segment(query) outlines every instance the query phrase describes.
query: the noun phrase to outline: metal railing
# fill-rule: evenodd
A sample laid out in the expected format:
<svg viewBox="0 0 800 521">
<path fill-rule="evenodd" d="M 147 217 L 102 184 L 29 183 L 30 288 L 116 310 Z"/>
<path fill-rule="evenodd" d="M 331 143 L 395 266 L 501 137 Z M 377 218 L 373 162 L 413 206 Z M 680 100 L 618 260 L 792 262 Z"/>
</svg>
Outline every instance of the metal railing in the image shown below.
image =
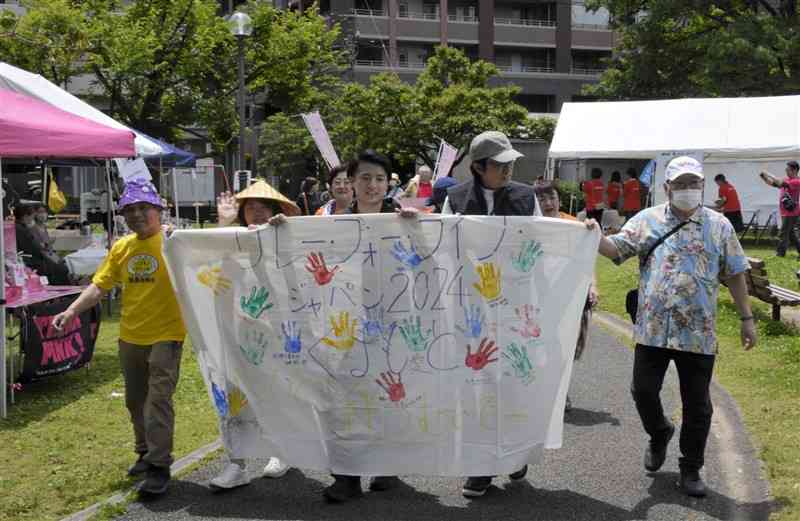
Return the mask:
<svg viewBox="0 0 800 521">
<path fill-rule="evenodd" d="M 405 12 L 404 12 L 401 12 L 398 14 L 398 18 L 409 19 L 421 20 L 434 21 L 439 21 L 440 19 L 439 15 L 436 13 Z"/>
<path fill-rule="evenodd" d="M 591 68 L 577 67 L 573 67 L 571 70 L 572 74 L 592 76 L 602 75 L 606 70 L 603 68 Z"/>
<path fill-rule="evenodd" d="M 591 24 L 573 23 L 572 26 L 573 29 L 578 29 L 600 31 L 610 31 L 611 29 L 608 24 Z"/>
<path fill-rule="evenodd" d="M 383 10 L 365 9 L 352 9 L 352 14 L 359 16 L 375 16 L 380 17 L 387 16 Z"/>
<path fill-rule="evenodd" d="M 389 68 L 389 65 L 383 60 L 356 60 L 354 65 L 361 67 L 384 68 Z M 396 68 L 419 70 L 425 69 L 426 64 L 425 62 L 417 61 L 400 61 Z"/>
<path fill-rule="evenodd" d="M 554 73 L 554 67 L 525 66 L 521 66 L 516 68 L 510 65 L 496 65 L 497 69 L 502 72 L 525 73 Z"/>
<path fill-rule="evenodd" d="M 473 23 L 478 23 L 479 20 L 477 16 L 468 16 L 453 14 L 448 14 L 448 20 L 452 22 Z"/>
<path fill-rule="evenodd" d="M 529 26 L 553 28 L 556 27 L 556 22 L 549 20 L 526 19 L 522 18 L 495 18 L 495 25 L 508 25 Z"/>
</svg>

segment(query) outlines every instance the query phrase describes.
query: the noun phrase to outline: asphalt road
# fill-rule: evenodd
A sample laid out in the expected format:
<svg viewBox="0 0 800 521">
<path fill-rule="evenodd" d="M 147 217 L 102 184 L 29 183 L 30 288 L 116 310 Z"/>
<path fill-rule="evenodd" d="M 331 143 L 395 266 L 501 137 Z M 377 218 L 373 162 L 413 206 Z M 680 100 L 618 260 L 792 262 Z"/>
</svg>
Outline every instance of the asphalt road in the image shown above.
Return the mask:
<svg viewBox="0 0 800 521">
<path fill-rule="evenodd" d="M 566 415 L 563 449 L 546 452 L 543 462 L 530 467 L 526 481 L 512 484 L 506 477 L 495 479 L 494 485 L 483 498 L 469 500 L 461 496 L 462 479 L 403 476 L 403 487 L 388 492 L 366 492 L 364 498 L 341 505 L 325 504 L 320 492 L 333 481 L 326 473 L 295 468 L 279 480 L 255 479 L 249 486 L 221 494 L 212 494 L 206 485 L 225 463 L 220 459 L 172 483 L 169 495 L 154 501 L 132 503 L 120 521 L 171 520 L 351 520 L 355 521 L 416 520 L 482 521 L 487 520 L 704 520 L 767 520 L 769 512 L 768 487 L 761 476 L 760 467 L 732 399 L 718 387 L 714 389 L 715 414 L 704 473 L 710 494 L 704 499 L 687 498 L 677 488 L 678 435 L 673 438 L 664 467 L 657 473 L 647 473 L 641 464 L 646 442 L 629 390 L 633 352 L 605 330 L 595 326 L 584 358 L 575 365 L 570 394 L 574 409 Z M 679 421 L 680 411 L 676 372 L 671 368 L 662 394 L 666 411 L 675 411 L 674 418 Z M 251 462 L 250 471 L 257 475 L 264 462 Z"/>
</svg>

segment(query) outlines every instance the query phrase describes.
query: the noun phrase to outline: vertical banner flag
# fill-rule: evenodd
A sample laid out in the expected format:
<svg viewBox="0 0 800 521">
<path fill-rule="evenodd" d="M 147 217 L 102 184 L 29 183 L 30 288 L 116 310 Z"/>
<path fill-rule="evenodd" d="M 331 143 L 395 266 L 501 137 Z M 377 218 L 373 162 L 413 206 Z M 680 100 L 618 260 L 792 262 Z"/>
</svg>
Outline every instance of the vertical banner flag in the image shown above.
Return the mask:
<svg viewBox="0 0 800 521">
<path fill-rule="evenodd" d="M 307 128 L 311 134 L 319 150 L 329 169 L 334 167 L 340 165 L 340 161 L 333 146 L 326 128 L 318 111 L 310 113 L 305 113 L 301 114 L 303 120 Z"/>
<path fill-rule="evenodd" d="M 527 217 L 475 217 L 429 215 L 412 220 L 385 214 L 289 219 L 287 223 L 250 230 L 241 227 L 176 231 L 165 244 L 165 257 L 211 400 L 219 416 L 222 439 L 233 458 L 276 455 L 295 466 L 352 475 L 505 475 L 538 458 L 544 448 L 561 447 L 564 407 L 582 310 L 592 278 L 599 237 L 580 223 Z"/>
<path fill-rule="evenodd" d="M 457 157 L 458 151 L 459 150 L 442 140 L 439 149 L 432 181 L 434 184 L 439 177 L 447 176 L 451 169 Z"/>
</svg>

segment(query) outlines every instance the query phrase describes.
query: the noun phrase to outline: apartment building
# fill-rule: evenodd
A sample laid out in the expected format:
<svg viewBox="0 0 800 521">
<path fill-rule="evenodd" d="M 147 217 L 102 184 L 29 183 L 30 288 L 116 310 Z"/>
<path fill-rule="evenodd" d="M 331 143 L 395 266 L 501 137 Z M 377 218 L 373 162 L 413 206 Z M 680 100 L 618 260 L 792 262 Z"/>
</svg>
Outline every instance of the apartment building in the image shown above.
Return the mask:
<svg viewBox="0 0 800 521">
<path fill-rule="evenodd" d="M 581 1 L 503 0 L 326 0 L 322 7 L 341 24 L 356 46 L 353 76 L 356 81 L 366 82 L 372 74 L 394 69 L 406 81 L 413 81 L 432 54 L 434 46 L 443 44 L 462 49 L 468 57 L 494 62 L 500 71 L 496 84 L 515 84 L 522 88 L 518 101 L 534 113 L 557 113 L 564 102 L 581 99 L 580 91 L 585 84 L 596 82 L 603 69 L 603 59 L 611 56 L 614 40 L 607 11 L 588 12 Z"/>
</svg>

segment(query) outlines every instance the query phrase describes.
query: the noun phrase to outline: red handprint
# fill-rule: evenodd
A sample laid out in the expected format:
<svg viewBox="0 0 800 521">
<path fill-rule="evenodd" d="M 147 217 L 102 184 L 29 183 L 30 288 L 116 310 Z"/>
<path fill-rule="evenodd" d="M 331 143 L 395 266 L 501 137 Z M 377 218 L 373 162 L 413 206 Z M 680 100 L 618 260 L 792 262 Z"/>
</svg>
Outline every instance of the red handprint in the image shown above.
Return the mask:
<svg viewBox="0 0 800 521">
<path fill-rule="evenodd" d="M 526 304 L 524 306 L 515 308 L 515 311 L 517 318 L 524 323 L 521 328 L 512 327 L 511 330 L 519 334 L 526 339 L 538 338 L 541 334 L 541 329 L 536 322 L 534 317 L 538 314 L 540 308 L 534 308 L 532 305 Z"/>
<path fill-rule="evenodd" d="M 488 338 L 482 338 L 479 348 L 474 354 L 471 351 L 471 346 L 467 344 L 467 354 L 465 360 L 465 365 L 471 368 L 475 371 L 479 371 L 489 363 L 497 361 L 497 358 L 489 358 L 499 349 L 495 346 L 495 342 L 487 339 Z"/>
<path fill-rule="evenodd" d="M 375 380 L 378 385 L 388 394 L 389 398 L 392 402 L 397 402 L 401 400 L 406 396 L 404 387 L 401 380 L 401 375 L 397 374 L 397 378 L 390 372 L 380 374 L 382 381 L 378 379 Z"/>
<path fill-rule="evenodd" d="M 305 267 L 308 272 L 312 273 L 318 285 L 322 286 L 328 284 L 332 279 L 335 273 L 340 267 L 336 266 L 331 270 L 328 269 L 325 262 L 322 252 L 308 254 L 307 258 L 309 262 Z"/>
</svg>

